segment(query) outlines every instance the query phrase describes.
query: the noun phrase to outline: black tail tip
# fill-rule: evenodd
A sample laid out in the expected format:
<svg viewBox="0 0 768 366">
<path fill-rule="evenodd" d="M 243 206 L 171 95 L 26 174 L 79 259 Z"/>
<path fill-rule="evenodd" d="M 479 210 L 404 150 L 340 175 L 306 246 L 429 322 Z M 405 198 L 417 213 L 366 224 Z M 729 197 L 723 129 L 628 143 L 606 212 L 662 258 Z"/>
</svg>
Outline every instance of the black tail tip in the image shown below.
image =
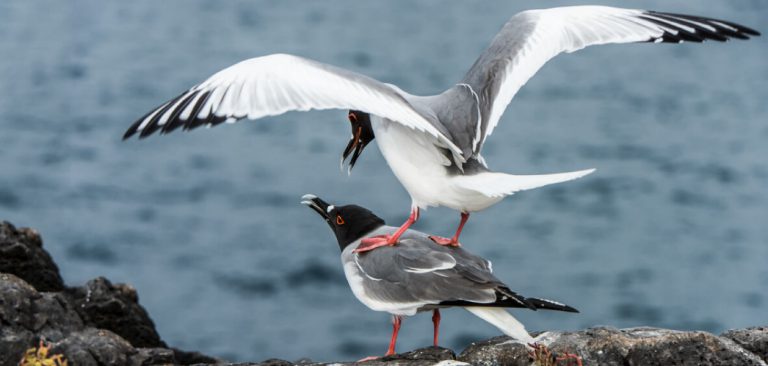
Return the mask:
<svg viewBox="0 0 768 366">
<path fill-rule="evenodd" d="M 539 309 L 553 310 L 574 313 L 580 313 L 577 309 L 571 306 L 550 300 L 537 298 L 527 298 L 527 301 L 532 304 Z"/>
</svg>

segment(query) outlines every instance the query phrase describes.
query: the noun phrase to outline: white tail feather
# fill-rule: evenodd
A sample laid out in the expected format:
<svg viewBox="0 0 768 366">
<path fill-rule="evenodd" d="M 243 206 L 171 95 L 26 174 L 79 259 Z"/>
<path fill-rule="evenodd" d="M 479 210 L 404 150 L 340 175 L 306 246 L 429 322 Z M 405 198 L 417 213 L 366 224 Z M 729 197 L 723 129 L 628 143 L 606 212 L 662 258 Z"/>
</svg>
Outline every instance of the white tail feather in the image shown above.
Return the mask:
<svg viewBox="0 0 768 366">
<path fill-rule="evenodd" d="M 502 308 L 478 307 L 463 307 L 468 311 L 479 317 L 489 323 L 495 326 L 505 334 L 525 344 L 532 343 L 533 339 L 526 330 L 522 323 L 517 320 L 506 310 Z"/>
<path fill-rule="evenodd" d="M 595 169 L 589 169 L 573 172 L 537 175 L 516 175 L 494 172 L 486 172 L 473 175 L 463 176 L 457 176 L 452 179 L 458 186 L 478 192 L 489 197 L 501 197 L 513 194 L 518 191 L 532 189 L 551 184 L 568 181 L 582 177 L 595 171 Z"/>
</svg>

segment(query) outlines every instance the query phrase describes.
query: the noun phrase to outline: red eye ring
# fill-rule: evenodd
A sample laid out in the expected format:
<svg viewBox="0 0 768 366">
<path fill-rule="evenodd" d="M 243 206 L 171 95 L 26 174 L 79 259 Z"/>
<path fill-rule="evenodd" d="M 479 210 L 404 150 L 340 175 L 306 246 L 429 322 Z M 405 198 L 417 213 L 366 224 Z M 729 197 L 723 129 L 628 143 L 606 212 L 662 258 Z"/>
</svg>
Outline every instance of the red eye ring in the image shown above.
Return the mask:
<svg viewBox="0 0 768 366">
<path fill-rule="evenodd" d="M 336 223 L 339 225 L 342 225 L 346 222 L 343 219 L 340 215 L 337 215 L 336 219 Z"/>
<path fill-rule="evenodd" d="M 354 123 L 358 121 L 358 119 L 355 113 L 351 112 L 349 112 L 348 117 L 349 121 Z"/>
</svg>

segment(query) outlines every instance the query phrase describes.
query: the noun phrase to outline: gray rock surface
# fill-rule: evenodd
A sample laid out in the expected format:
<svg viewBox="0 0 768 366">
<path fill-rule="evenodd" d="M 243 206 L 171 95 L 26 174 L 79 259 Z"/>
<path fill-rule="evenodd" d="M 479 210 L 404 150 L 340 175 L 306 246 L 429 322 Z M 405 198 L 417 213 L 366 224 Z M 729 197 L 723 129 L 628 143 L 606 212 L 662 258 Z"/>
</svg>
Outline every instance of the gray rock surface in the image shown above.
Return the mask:
<svg viewBox="0 0 768 366">
<path fill-rule="evenodd" d="M 724 332 L 721 336 L 732 340 L 745 349 L 761 357 L 764 361 L 768 363 L 768 327 L 753 327 L 744 329 L 731 330 Z"/>
<path fill-rule="evenodd" d="M 114 285 L 103 276 L 89 281 L 82 287 L 69 288 L 63 292 L 69 303 L 73 305 L 75 309 L 83 320 L 97 328 L 107 329 L 121 336 L 137 347 L 167 347 L 156 331 L 154 324 L 143 307 L 139 305 L 137 292 L 132 286 L 124 284 Z"/>
<path fill-rule="evenodd" d="M 64 283 L 59 273 L 58 268 L 50 256 L 43 248 L 43 243 L 41 237 L 34 229 L 26 228 L 17 229 L 7 221 L 0 221 L 0 273 L 11 273 L 25 280 L 39 291 L 61 291 L 64 287 Z"/>
<path fill-rule="evenodd" d="M 141 365 L 215 363 L 219 360 L 194 352 L 187 352 L 167 348 L 157 332 L 151 319 L 143 307 L 139 304 L 136 292 L 130 285 L 114 284 L 103 278 L 97 278 L 80 287 L 68 287 L 64 285 L 55 263 L 43 248 L 40 236 L 32 229 L 18 229 L 6 222 L 0 222 L 0 366 L 16 366 L 27 349 L 36 346 L 41 339 L 51 344 L 51 354 L 63 353 L 71 365 Z"/>
<path fill-rule="evenodd" d="M 0 225 L 0 366 L 16 366 L 27 348 L 36 346 L 41 339 L 51 343 L 51 354 L 63 354 L 72 366 L 126 365 L 209 364 L 278 366 L 303 365 L 325 365 L 307 360 L 293 362 L 275 359 L 254 363 L 232 364 L 195 352 L 187 352 L 167 347 L 158 334 L 150 317 L 140 304 L 136 291 L 129 285 L 112 283 L 104 278 L 97 278 L 80 287 L 65 287 L 55 263 L 42 247 L 40 236 L 32 229 L 18 229 L 3 221 Z M 719 336 L 704 332 L 687 332 L 653 328 L 618 329 L 605 327 L 597 327 L 575 332 L 545 332 L 537 339 L 556 355 L 575 352 L 582 357 L 584 365 L 768 365 L 768 327 L 758 327 L 728 331 Z M 498 337 L 473 343 L 457 356 L 451 349 L 429 347 L 361 363 L 368 366 L 485 365 L 531 365 L 532 361 L 527 348 L 507 337 Z M 352 365 L 357 363 L 347 362 L 333 365 Z"/>
<path fill-rule="evenodd" d="M 699 331 L 679 331 L 647 327 L 620 329 L 605 327 L 597 327 L 575 332 L 547 332 L 536 339 L 546 345 L 554 354 L 575 353 L 581 357 L 585 365 L 608 365 L 612 366 L 643 365 L 766 365 L 766 361 L 756 354 L 727 337 Z M 458 360 L 475 365 L 531 365 L 527 350 L 520 344 L 512 342 L 509 337 L 499 337 L 472 344 L 458 356 Z M 768 342 L 768 335 L 760 332 L 749 332 L 743 337 L 752 345 L 758 345 L 762 342 Z M 726 333 L 743 332 L 747 330 L 739 330 Z"/>
</svg>

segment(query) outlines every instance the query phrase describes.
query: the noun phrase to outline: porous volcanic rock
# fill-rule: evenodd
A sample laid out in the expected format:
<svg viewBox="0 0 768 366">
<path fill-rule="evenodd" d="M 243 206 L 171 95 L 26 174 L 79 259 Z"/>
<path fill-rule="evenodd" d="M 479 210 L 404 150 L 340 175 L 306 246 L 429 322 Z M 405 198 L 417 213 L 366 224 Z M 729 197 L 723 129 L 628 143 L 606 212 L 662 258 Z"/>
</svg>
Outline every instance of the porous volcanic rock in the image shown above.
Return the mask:
<svg viewBox="0 0 768 366">
<path fill-rule="evenodd" d="M 0 221 L 0 273 L 11 273 L 24 280 L 39 291 L 61 291 L 64 287 L 64 283 L 57 267 L 51 257 L 43 248 L 43 242 L 38 232 L 29 228 L 17 228 L 7 221 Z"/>
<path fill-rule="evenodd" d="M 598 327 L 574 332 L 546 332 L 536 339 L 541 343 L 546 345 L 555 356 L 561 356 L 567 353 L 575 353 L 581 357 L 585 365 L 606 365 L 610 366 L 643 365 L 767 365 L 760 357 L 727 337 L 719 337 L 710 333 L 699 331 L 681 331 L 644 327 L 621 329 L 606 327 Z M 531 365 L 526 348 L 507 337 L 497 337 L 486 341 L 474 343 L 461 353 L 457 359 L 474 365 Z M 751 332 L 749 339 L 750 345 L 768 341 L 766 334 Z"/>
<path fill-rule="evenodd" d="M 749 327 L 751 328 L 731 330 L 724 332 L 721 336 L 732 340 L 745 349 L 761 357 L 764 361 L 768 363 L 768 327 Z"/>
<path fill-rule="evenodd" d="M 102 276 L 87 282 L 84 286 L 69 288 L 64 291 L 69 303 L 73 304 L 77 312 L 86 323 L 97 328 L 110 330 L 129 341 L 134 347 L 167 347 L 156 331 L 154 324 L 146 311 L 138 302 L 138 296 L 135 289 L 131 285 L 121 284 L 114 285 Z"/>
<path fill-rule="evenodd" d="M 113 284 L 102 276 L 77 287 L 65 287 L 54 261 L 43 248 L 40 236 L 32 229 L 18 229 L 4 221 L 0 226 L 0 366 L 16 366 L 28 348 L 38 345 L 41 339 L 50 344 L 50 354 L 63 354 L 70 365 L 85 366 L 114 365 L 118 366 L 159 365 L 211 365 L 308 366 L 331 365 L 304 360 L 294 362 L 272 359 L 256 363 L 233 364 L 195 352 L 187 352 L 167 347 L 157 332 L 149 315 L 141 305 L 135 289 L 127 284 Z M 598 327 L 572 332 L 545 332 L 536 339 L 557 357 L 569 353 L 579 354 L 585 365 L 639 366 L 644 365 L 768 365 L 768 327 L 758 327 L 728 331 L 719 336 L 699 331 L 679 331 L 647 327 L 623 329 Z M 430 347 L 360 363 L 350 362 L 332 363 L 339 366 L 360 364 L 368 366 L 425 366 L 429 365 L 450 366 L 466 365 L 497 366 L 531 365 L 533 361 L 526 346 L 503 336 L 473 343 L 457 356 L 451 349 Z M 574 363 L 561 362 L 557 365 L 569 365 Z"/>
</svg>

